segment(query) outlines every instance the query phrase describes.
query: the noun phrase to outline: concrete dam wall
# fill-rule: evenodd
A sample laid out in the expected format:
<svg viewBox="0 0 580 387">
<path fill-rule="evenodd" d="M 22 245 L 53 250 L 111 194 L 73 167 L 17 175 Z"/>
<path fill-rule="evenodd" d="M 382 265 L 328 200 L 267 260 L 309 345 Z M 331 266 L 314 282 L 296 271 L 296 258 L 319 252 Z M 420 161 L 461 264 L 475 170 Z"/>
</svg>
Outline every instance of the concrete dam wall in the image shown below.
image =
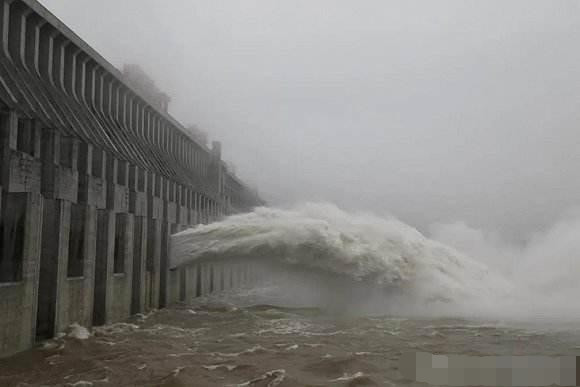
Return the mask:
<svg viewBox="0 0 580 387">
<path fill-rule="evenodd" d="M 0 0 L 0 30 L 2 45 L 0 52 L 0 356 L 6 356 L 31 347 L 35 342 L 52 337 L 75 322 L 85 326 L 106 324 L 180 300 L 235 286 L 251 277 L 248 267 L 203 263 L 171 270 L 168 263 L 171 234 L 200 223 L 209 223 L 229 214 L 245 211 L 260 203 L 260 198 L 228 170 L 221 158 L 221 145 L 215 141 L 210 149 L 167 113 L 168 98 L 144 93 L 35 0 Z"/>
</svg>

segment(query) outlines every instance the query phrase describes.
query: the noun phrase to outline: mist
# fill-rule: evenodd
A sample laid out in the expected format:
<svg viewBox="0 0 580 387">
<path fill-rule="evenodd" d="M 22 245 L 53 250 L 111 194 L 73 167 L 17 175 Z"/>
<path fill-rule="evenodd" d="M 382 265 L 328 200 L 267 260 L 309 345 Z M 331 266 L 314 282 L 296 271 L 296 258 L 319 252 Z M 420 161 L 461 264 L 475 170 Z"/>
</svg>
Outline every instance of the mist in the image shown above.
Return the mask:
<svg viewBox="0 0 580 387">
<path fill-rule="evenodd" d="M 346 1 L 202 1 L 102 0 L 42 0 L 45 5 L 118 68 L 125 63 L 139 63 L 156 81 L 158 86 L 172 97 L 170 112 L 183 123 L 194 123 L 224 144 L 224 158 L 232 162 L 241 178 L 252 183 L 271 206 L 307 201 L 330 201 L 345 209 L 371 211 L 380 215 L 392 214 L 427 233 L 433 224 L 461 223 L 520 245 L 555 223 L 580 201 L 580 181 L 577 177 L 580 111 L 580 7 L 577 1 L 514 0 L 510 1 Z"/>
<path fill-rule="evenodd" d="M 256 295 L 252 300 L 275 305 L 321 308 L 336 315 L 384 315 L 429 318 L 456 317 L 480 320 L 496 319 L 520 323 L 577 324 L 580 314 L 574 301 L 580 292 L 577 276 L 580 266 L 577 258 L 580 253 L 577 237 L 580 232 L 580 213 L 573 213 L 544 232 L 535 234 L 525 246 L 503 241 L 496 235 L 471 228 L 462 223 L 434 225 L 431 238 L 393 217 L 384 218 L 368 213 L 347 212 L 329 203 L 309 203 L 288 208 L 257 208 L 252 212 L 228 217 L 222 221 L 189 229 L 172 236 L 172 267 L 202 264 L 214 264 L 230 266 L 250 265 L 260 281 L 248 285 Z"/>
</svg>

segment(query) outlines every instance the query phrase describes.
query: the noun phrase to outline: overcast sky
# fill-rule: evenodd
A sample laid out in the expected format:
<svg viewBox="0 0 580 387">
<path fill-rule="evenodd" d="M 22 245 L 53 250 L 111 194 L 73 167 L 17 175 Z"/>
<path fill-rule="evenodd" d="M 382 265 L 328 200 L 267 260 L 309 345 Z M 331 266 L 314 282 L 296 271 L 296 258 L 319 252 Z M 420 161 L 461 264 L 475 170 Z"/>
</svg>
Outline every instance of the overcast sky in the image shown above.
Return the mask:
<svg viewBox="0 0 580 387">
<path fill-rule="evenodd" d="M 224 143 L 224 158 L 236 164 L 240 176 L 256 185 L 265 198 L 275 205 L 307 200 L 331 201 L 348 208 L 393 214 L 422 229 L 435 222 L 465 221 L 472 226 L 497 230 L 511 237 L 520 237 L 547 225 L 580 202 L 580 2 L 573 0 L 460 0 L 446 1 L 260 0 L 228 1 L 206 0 L 42 0 L 44 4 L 114 65 L 138 62 L 173 99 L 169 111 L 183 123 L 195 123 Z"/>
</svg>

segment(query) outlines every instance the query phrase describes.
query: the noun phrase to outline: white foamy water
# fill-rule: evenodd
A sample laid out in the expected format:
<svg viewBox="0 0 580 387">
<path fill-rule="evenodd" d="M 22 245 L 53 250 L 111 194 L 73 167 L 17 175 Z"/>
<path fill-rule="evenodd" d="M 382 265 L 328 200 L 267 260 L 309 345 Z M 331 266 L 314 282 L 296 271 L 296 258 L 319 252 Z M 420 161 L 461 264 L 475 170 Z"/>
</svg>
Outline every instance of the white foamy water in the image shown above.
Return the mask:
<svg viewBox="0 0 580 387">
<path fill-rule="evenodd" d="M 486 266 L 448 246 L 427 238 L 415 229 L 393 218 L 382 218 L 368 214 L 345 212 L 331 204 L 307 204 L 288 210 L 259 207 L 251 213 L 232 216 L 220 222 L 196 227 L 173 236 L 172 266 L 177 266 L 198 260 L 221 259 L 260 259 L 271 264 L 278 264 L 307 272 L 317 272 L 348 279 L 372 288 L 385 290 L 381 294 L 387 301 L 390 295 L 407 313 L 424 312 L 431 307 L 435 310 L 457 310 L 458 305 L 465 309 L 476 305 L 473 311 L 492 308 L 512 292 L 513 288 L 509 282 Z"/>
</svg>

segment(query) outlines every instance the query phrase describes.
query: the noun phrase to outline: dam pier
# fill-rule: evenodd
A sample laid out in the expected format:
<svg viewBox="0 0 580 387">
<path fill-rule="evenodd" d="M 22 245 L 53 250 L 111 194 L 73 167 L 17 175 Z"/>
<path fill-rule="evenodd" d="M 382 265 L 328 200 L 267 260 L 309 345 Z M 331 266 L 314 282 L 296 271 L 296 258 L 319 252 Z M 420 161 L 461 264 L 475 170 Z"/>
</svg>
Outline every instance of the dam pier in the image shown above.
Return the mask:
<svg viewBox="0 0 580 387">
<path fill-rule="evenodd" d="M 171 234 L 199 224 L 211 223 L 227 215 L 247 211 L 262 202 L 259 197 L 229 170 L 222 158 L 220 142 L 213 142 L 211 148 L 167 113 L 169 98 L 152 87 L 145 75 L 131 67 L 128 72 L 120 72 L 35 0 L 0 0 L 0 29 L 2 45 L 0 52 L 0 358 L 32 347 L 35 343 L 53 337 L 75 323 L 88 327 L 107 324 L 193 297 L 236 286 L 252 278 L 251 268 L 245 265 L 201 263 L 177 268 L 170 267 Z"/>
</svg>

